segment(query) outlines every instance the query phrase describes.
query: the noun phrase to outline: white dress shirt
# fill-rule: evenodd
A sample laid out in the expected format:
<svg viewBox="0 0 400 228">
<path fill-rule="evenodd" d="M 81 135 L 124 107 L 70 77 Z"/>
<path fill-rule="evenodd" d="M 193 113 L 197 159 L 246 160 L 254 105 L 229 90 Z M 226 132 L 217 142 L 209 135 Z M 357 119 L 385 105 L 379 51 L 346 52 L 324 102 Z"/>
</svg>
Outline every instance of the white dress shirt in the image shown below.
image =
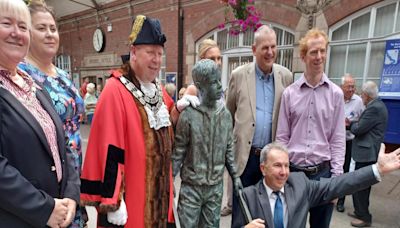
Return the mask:
<svg viewBox="0 0 400 228">
<path fill-rule="evenodd" d="M 277 198 L 276 194 L 274 194 L 272 189 L 266 185 L 265 180 L 263 180 L 263 183 L 267 193 L 271 207 L 272 217 L 273 219 L 274 215 L 275 205 Z M 282 187 L 279 192 L 280 197 L 282 202 L 283 209 L 284 223 L 284 227 L 287 228 L 288 222 L 288 211 L 286 201 L 284 194 L 284 187 Z"/>
<path fill-rule="evenodd" d="M 362 100 L 359 95 L 354 94 L 353 95 L 350 99 L 350 100 L 345 101 L 344 109 L 345 111 L 345 117 L 349 119 L 351 121 L 357 121 L 365 108 Z M 351 133 L 350 130 L 346 130 L 346 141 L 351 140 L 355 137 L 354 134 Z"/>
</svg>

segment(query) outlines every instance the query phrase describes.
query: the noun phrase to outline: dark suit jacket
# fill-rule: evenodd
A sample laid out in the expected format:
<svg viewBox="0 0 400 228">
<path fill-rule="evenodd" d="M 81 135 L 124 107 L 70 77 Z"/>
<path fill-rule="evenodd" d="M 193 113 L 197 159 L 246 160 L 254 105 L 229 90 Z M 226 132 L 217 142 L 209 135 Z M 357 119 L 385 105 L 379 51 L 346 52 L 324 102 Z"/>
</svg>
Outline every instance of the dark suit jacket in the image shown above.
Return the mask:
<svg viewBox="0 0 400 228">
<path fill-rule="evenodd" d="M 333 199 L 347 195 L 367 187 L 378 182 L 370 166 L 358 170 L 333 178 L 323 178 L 319 181 L 310 180 L 301 172 L 297 172 L 291 173 L 284 188 L 284 193 L 288 211 L 288 228 L 302 228 L 306 227 L 307 214 L 310 208 L 322 204 L 329 202 Z M 243 192 L 244 199 L 246 201 L 253 219 L 260 218 L 266 221 L 266 227 L 273 228 L 273 219 L 268 196 L 262 180 L 258 184 L 245 188 Z M 236 228 L 246 226 L 243 214 L 238 210 L 237 217 L 233 218 L 233 223 L 232 227 Z"/>
<path fill-rule="evenodd" d="M 31 113 L 7 90 L 0 86 L 0 227 L 45 227 L 49 217 L 54 207 L 54 198 L 61 198 L 65 197 L 70 198 L 79 203 L 79 190 L 80 182 L 77 170 L 74 169 L 72 157 L 66 154 L 65 134 L 59 117 L 45 93 L 38 89 L 36 95 L 42 106 L 50 115 L 56 127 L 58 148 L 62 165 L 63 174 L 62 181 L 58 183 L 56 173 L 52 168 L 54 164 L 53 158 L 43 130 Z"/>
<path fill-rule="evenodd" d="M 388 112 L 386 107 L 384 103 L 378 98 L 373 100 L 368 104 L 357 122 L 351 123 L 350 128 L 351 132 L 355 135 L 352 145 L 352 158 L 357 162 L 376 162 L 379 153 L 380 145 L 383 141 L 385 132 L 387 127 L 388 117 Z"/>
</svg>

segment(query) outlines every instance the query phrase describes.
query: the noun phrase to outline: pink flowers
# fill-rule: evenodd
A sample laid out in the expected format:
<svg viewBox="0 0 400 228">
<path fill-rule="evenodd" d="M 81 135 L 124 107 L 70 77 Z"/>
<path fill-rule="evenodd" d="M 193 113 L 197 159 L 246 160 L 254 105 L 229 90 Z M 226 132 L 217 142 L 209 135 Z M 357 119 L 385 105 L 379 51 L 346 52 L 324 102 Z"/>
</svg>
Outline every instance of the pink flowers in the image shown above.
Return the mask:
<svg viewBox="0 0 400 228">
<path fill-rule="evenodd" d="M 235 20 L 232 20 L 232 26 L 229 32 L 232 35 L 238 35 L 239 33 L 247 31 L 247 29 L 257 30 L 261 26 L 260 19 L 260 13 L 256 9 L 254 5 L 247 5 L 254 3 L 254 0 L 220 0 L 223 2 L 229 7 L 231 8 L 233 15 L 234 13 Z M 226 9 L 225 14 L 225 22 L 229 21 L 228 16 L 228 12 Z M 222 24 L 217 27 L 221 29 L 225 27 L 225 24 Z"/>
<path fill-rule="evenodd" d="M 236 0 L 229 0 L 228 3 L 228 4 L 232 5 L 236 5 L 237 1 L 236 3 Z"/>
</svg>

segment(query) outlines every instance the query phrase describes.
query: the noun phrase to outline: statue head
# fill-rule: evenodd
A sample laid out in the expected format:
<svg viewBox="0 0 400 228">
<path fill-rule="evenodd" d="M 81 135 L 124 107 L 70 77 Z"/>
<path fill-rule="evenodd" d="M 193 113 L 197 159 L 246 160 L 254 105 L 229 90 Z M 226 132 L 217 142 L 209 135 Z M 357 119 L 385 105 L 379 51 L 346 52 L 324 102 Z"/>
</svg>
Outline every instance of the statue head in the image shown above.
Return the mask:
<svg viewBox="0 0 400 228">
<path fill-rule="evenodd" d="M 212 60 L 208 59 L 203 59 L 196 63 L 192 70 L 192 74 L 193 80 L 200 93 L 201 98 L 201 103 L 207 105 L 207 106 L 216 104 L 216 101 L 219 100 L 222 94 L 222 87 L 220 79 L 221 77 L 221 72 L 219 68 L 216 63 Z"/>
</svg>

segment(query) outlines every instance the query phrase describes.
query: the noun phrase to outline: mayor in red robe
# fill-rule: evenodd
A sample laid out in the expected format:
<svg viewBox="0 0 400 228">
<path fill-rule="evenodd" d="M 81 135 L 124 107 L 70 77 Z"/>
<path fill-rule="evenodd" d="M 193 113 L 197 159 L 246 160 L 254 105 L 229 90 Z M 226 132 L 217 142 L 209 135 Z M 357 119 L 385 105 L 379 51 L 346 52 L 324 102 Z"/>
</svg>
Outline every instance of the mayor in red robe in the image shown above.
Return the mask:
<svg viewBox="0 0 400 228">
<path fill-rule="evenodd" d="M 163 46 L 166 40 L 158 20 L 139 15 L 135 19 L 130 37 L 130 57 L 128 67 L 123 71 L 114 71 L 108 80 L 96 107 L 81 177 L 81 204 L 96 206 L 98 213 L 98 227 L 124 227 L 132 228 L 145 227 L 167 227 L 167 221 L 171 221 L 172 180 L 171 171 L 171 157 L 173 133 L 169 113 L 173 105 L 173 101 L 166 93 L 157 78 L 162 62 Z M 125 201 L 127 219 L 121 223 L 113 221 L 112 217 L 117 211 L 125 211 L 120 207 Z"/>
</svg>

